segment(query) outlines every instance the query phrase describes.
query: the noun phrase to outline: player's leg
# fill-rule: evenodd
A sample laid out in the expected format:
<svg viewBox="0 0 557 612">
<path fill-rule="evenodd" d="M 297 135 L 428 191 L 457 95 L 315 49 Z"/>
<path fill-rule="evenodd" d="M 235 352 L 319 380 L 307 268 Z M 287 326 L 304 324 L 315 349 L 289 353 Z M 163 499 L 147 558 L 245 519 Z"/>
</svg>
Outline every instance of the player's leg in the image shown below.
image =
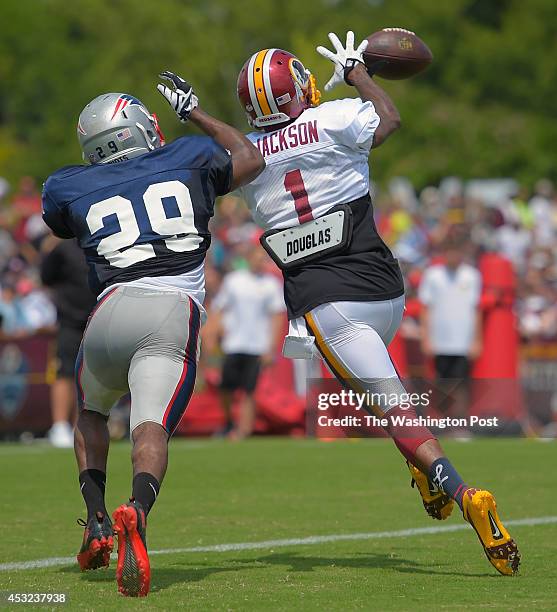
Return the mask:
<svg viewBox="0 0 557 612">
<path fill-rule="evenodd" d="M 76 400 L 76 395 L 74 379 L 74 368 L 81 341 L 82 334 L 81 330 L 70 327 L 62 323 L 57 336 L 57 366 L 56 379 L 51 387 L 50 394 L 51 400 L 52 426 L 48 433 L 49 440 L 53 446 L 68 448 L 73 447 Z"/>
<path fill-rule="evenodd" d="M 72 424 L 75 401 L 75 389 L 72 377 L 65 377 L 58 376 L 51 386 L 50 392 L 52 420 L 53 422 L 48 434 L 49 441 L 53 446 L 61 448 L 70 448 L 73 444 L 73 431 Z"/>
<path fill-rule="evenodd" d="M 255 426 L 256 410 L 256 404 L 254 394 L 260 372 L 261 362 L 259 355 L 242 355 L 242 365 L 240 379 L 240 388 L 244 390 L 244 395 L 241 402 L 240 411 L 237 429 L 237 435 L 240 440 L 250 436 L 253 432 Z"/>
<path fill-rule="evenodd" d="M 106 463 L 109 444 L 107 420 L 111 408 L 124 391 L 125 378 L 118 383 L 116 376 L 117 369 L 111 367 L 106 349 L 106 326 L 109 319 L 109 308 L 97 310 L 92 317 L 77 357 L 75 370 L 78 406 L 78 418 L 75 431 L 74 445 L 79 474 L 80 489 L 87 508 L 87 518 L 82 546 L 77 558 L 82 570 L 95 569 L 108 565 L 113 546 L 112 525 L 105 506 Z"/>
<path fill-rule="evenodd" d="M 150 585 L 150 568 L 146 543 L 147 517 L 157 498 L 166 470 L 168 458 L 168 440 L 178 425 L 186 409 L 194 387 L 199 347 L 200 312 L 194 301 L 174 293 L 146 292 L 135 292 L 129 288 L 128 316 L 133 313 L 133 319 L 138 329 L 144 332 L 130 362 L 128 381 L 131 397 L 130 426 L 133 444 L 132 456 L 133 470 L 132 494 L 129 502 L 118 507 L 113 514 L 115 530 L 118 535 L 118 552 L 117 579 L 120 592 L 129 596 L 146 596 Z M 145 301 L 141 296 L 149 297 L 149 293 L 153 296 Z"/>
<path fill-rule="evenodd" d="M 253 393 L 253 391 L 249 391 L 244 394 L 241 400 L 240 406 L 240 410 L 237 429 L 236 430 L 236 438 L 240 440 L 244 439 L 252 435 L 255 425 L 256 409 L 256 405 Z"/>
<path fill-rule="evenodd" d="M 370 303 L 342 302 L 319 306 L 306 315 L 307 327 L 315 337 L 317 347 L 339 381 L 359 392 L 366 390 L 377 393 L 401 394 L 405 391 L 389 356 L 386 347 L 394 335 L 402 317 L 403 302 L 401 298 L 392 301 Z M 501 573 L 512 574 L 518 567 L 518 553 L 514 543 L 498 518 L 493 497 L 488 491 L 479 492 L 467 486 L 444 453 L 440 445 L 431 432 L 425 427 L 390 425 L 389 432 L 401 452 L 412 465 L 419 467 L 423 474 L 427 474 L 426 485 L 432 484 L 459 504 L 464 516 L 476 530 L 489 560 Z M 374 411 L 390 417 L 400 414 L 412 419 L 416 417 L 413 407 L 404 410 L 399 406 L 395 407 L 376 405 Z M 446 509 L 447 504 L 441 499 L 440 504 Z M 424 498 L 424 492 L 420 487 L 420 492 Z"/>
<path fill-rule="evenodd" d="M 234 431 L 234 424 L 232 414 L 232 408 L 234 393 L 237 389 L 239 372 L 238 373 L 239 363 L 239 355 L 235 354 L 226 354 L 222 363 L 221 376 L 221 380 L 219 388 L 219 392 L 220 404 L 224 414 L 225 423 L 223 428 L 217 434 L 217 436 L 228 436 Z"/>
</svg>

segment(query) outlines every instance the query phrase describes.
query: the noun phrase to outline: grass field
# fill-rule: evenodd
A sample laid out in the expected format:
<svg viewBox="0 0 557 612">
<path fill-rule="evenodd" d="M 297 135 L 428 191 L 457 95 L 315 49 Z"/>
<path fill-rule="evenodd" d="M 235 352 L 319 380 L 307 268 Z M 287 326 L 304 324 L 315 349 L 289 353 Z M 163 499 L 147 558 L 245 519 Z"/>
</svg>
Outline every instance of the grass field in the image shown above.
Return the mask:
<svg viewBox="0 0 557 612">
<path fill-rule="evenodd" d="M 104 610 L 138 608 L 204 610 L 372 610 L 557 609 L 557 522 L 509 528 L 522 549 L 523 565 L 517 578 L 500 577 L 487 561 L 472 529 L 433 533 L 392 534 L 386 537 L 358 536 L 351 540 L 263 544 L 261 548 L 178 552 L 168 550 L 344 534 L 358 534 L 463 524 L 458 512 L 443 524 L 427 518 L 416 491 L 410 489 L 406 468 L 388 440 L 324 442 L 310 440 L 256 439 L 241 443 L 173 440 L 169 471 L 149 523 L 148 542 L 150 550 L 163 552 L 152 555 L 152 592 L 146 600 L 127 600 L 117 593 L 113 568 L 80 574 L 76 564 L 64 558 L 52 566 L 17 570 L 7 569 L 4 564 L 56 557 L 74 557 L 83 535 L 75 520 L 84 513 L 71 452 L 39 446 L 0 445 L 1 500 L 0 592 L 66 592 L 70 598 L 66 609 Z M 523 440 L 483 440 L 466 443 L 446 442 L 447 452 L 469 483 L 495 491 L 502 520 L 556 516 L 555 444 Z M 128 444 L 120 443 L 111 448 L 107 489 L 108 508 L 114 508 L 129 495 L 130 468 Z"/>
</svg>

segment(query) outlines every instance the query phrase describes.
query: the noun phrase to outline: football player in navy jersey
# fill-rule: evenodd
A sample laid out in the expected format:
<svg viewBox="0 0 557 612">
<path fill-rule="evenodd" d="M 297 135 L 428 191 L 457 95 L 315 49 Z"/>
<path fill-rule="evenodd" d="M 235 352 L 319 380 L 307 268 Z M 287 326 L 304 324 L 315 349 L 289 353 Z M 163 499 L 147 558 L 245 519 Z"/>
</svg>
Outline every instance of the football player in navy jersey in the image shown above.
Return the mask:
<svg viewBox="0 0 557 612">
<path fill-rule="evenodd" d="M 199 329 L 203 316 L 204 281 L 203 260 L 211 241 L 208 226 L 216 198 L 252 180 L 266 167 L 262 155 L 240 132 L 203 112 L 189 83 L 167 71 L 159 76 L 170 81 L 171 87 L 159 84 L 158 89 L 174 109 L 182 122 L 191 121 L 208 135 L 180 138 L 166 146 L 156 118 L 135 96 L 118 93 L 103 94 L 90 102 L 80 114 L 77 130 L 86 165 L 67 166 L 54 173 L 46 181 L 43 194 L 43 218 L 57 236 L 77 239 L 87 258 L 91 286 L 99 297 L 84 334 L 75 370 L 80 411 L 74 438 L 80 486 L 88 510 L 83 543 L 77 558 L 82 571 L 107 566 L 113 545 L 113 530 L 118 536 L 117 578 L 119 591 L 128 596 L 145 596 L 149 591 L 150 569 L 146 546 L 146 518 L 156 499 L 167 467 L 167 443 L 184 413 L 193 390 L 199 347 Z M 131 500 L 115 509 L 112 526 L 104 501 L 109 436 L 106 420 L 114 403 L 129 390 L 131 397 L 130 425 L 132 441 L 133 484 Z"/>
</svg>

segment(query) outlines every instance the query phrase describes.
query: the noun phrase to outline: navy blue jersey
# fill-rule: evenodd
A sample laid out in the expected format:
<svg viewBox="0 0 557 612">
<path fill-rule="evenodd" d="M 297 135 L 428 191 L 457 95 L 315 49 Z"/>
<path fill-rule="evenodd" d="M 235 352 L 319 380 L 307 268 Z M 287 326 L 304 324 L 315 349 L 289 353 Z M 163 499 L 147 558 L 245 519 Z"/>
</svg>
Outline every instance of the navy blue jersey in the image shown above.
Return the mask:
<svg viewBox="0 0 557 612">
<path fill-rule="evenodd" d="M 211 138 L 204 136 L 180 138 L 147 154 L 117 164 L 68 166 L 52 174 L 45 183 L 43 194 L 43 218 L 56 235 L 63 238 L 76 237 L 85 254 L 89 269 L 89 281 L 94 292 L 99 293 L 111 284 L 131 281 L 143 277 L 172 276 L 185 273 L 200 265 L 210 244 L 209 220 L 213 214 L 215 197 L 229 192 L 232 179 L 232 166 L 230 154 Z"/>
</svg>

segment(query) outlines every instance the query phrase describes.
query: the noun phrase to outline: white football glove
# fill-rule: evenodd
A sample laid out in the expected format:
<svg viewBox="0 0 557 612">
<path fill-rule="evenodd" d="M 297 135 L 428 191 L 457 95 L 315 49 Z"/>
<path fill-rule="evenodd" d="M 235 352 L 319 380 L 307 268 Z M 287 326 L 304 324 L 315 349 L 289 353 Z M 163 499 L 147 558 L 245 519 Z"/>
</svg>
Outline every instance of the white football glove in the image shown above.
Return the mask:
<svg viewBox="0 0 557 612">
<path fill-rule="evenodd" d="M 164 71 L 158 76 L 169 81 L 173 84 L 174 88 L 168 87 L 162 84 L 157 85 L 158 91 L 164 96 L 176 113 L 182 122 L 187 122 L 191 113 L 198 105 L 198 98 L 194 93 L 191 85 L 186 81 L 177 75 L 169 71 Z"/>
<path fill-rule="evenodd" d="M 364 63 L 363 54 L 368 44 L 367 38 L 363 40 L 355 50 L 354 47 L 354 31 L 348 31 L 346 35 L 346 44 L 344 48 L 336 33 L 329 33 L 328 36 L 336 52 L 333 52 L 321 45 L 316 48 L 317 52 L 334 63 L 335 67 L 333 75 L 324 88 L 327 92 L 340 83 L 347 82 L 346 78 L 357 63 Z"/>
</svg>

